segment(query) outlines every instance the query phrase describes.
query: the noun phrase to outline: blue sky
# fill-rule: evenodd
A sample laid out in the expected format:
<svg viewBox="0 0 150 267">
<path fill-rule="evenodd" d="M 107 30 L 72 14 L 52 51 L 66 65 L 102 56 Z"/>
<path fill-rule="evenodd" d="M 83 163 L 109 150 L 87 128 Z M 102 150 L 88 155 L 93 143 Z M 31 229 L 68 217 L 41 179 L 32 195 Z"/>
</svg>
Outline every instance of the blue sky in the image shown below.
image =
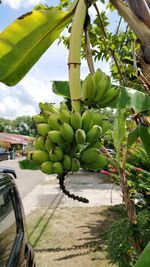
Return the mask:
<svg viewBox="0 0 150 267">
<path fill-rule="evenodd" d="M 16 86 L 10 87 L 0 83 L 0 117 L 12 119 L 16 118 L 18 116 L 27 115 L 31 116 L 39 112 L 38 102 L 42 101 L 53 102 L 57 104 L 63 99 L 52 93 L 51 88 L 51 80 L 68 80 L 68 68 L 67 64 L 68 58 L 68 51 L 61 43 L 58 47 L 57 40 L 53 44 L 45 53 L 29 72 Z M 14 20 L 18 17 L 27 12 L 31 10 L 36 4 L 41 3 L 45 3 L 50 6 L 58 5 L 59 0 L 42 0 L 44 1 L 36 0 L 2 0 L 2 4 L 0 4 L 0 32 L 6 27 Z M 89 72 L 86 61 L 84 60 L 81 65 L 81 78 L 84 79 Z M 104 62 L 97 62 L 94 67 L 101 67 L 104 71 L 108 73 L 110 67 Z M 93 9 L 90 9 L 91 16 L 94 16 L 94 12 Z"/>
</svg>

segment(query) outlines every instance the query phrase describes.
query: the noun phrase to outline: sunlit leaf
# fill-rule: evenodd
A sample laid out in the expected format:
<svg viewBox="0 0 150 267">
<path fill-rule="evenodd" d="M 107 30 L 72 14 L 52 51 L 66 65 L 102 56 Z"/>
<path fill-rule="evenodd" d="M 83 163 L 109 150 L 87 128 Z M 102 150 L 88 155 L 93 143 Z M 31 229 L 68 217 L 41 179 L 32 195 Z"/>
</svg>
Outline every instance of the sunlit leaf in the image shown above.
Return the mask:
<svg viewBox="0 0 150 267">
<path fill-rule="evenodd" d="M 10 86 L 12 86 L 19 82 L 31 68 L 39 59 L 49 47 L 59 36 L 62 31 L 65 27 L 71 20 L 74 11 L 69 12 L 57 9 L 58 8 L 51 8 L 49 9 L 43 9 L 35 10 L 31 11 L 20 17 L 7 27 L 4 31 L 0 33 L 0 81 Z"/>
<path fill-rule="evenodd" d="M 121 87 L 121 91 L 120 95 L 110 106 L 110 107 L 115 108 L 132 108 L 137 112 L 141 112 L 146 110 L 150 110 L 150 96 L 147 95 L 139 91 L 135 90 L 131 88 L 123 87 Z"/>
</svg>

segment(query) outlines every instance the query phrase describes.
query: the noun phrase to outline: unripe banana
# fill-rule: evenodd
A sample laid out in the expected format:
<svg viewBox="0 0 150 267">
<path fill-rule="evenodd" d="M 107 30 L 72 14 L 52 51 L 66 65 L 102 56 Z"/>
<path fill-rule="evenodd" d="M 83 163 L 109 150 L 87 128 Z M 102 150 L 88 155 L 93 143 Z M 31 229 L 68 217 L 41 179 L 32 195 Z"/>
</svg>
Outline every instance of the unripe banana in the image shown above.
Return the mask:
<svg viewBox="0 0 150 267">
<path fill-rule="evenodd" d="M 49 155 L 46 151 L 38 150 L 33 150 L 35 151 L 30 151 L 28 155 L 28 159 L 31 160 L 32 160 L 38 164 L 41 164 L 46 161 L 49 161 Z"/>
<path fill-rule="evenodd" d="M 43 110 L 41 113 L 46 123 L 47 123 L 47 120 L 49 116 L 53 114 L 54 113 L 49 112 L 51 111 Z"/>
<path fill-rule="evenodd" d="M 100 126 L 96 125 L 92 126 L 92 127 L 88 132 L 86 136 L 86 141 L 90 143 L 93 143 L 97 141 L 101 135 L 102 133 L 102 128 Z"/>
<path fill-rule="evenodd" d="M 82 128 L 82 121 L 81 114 L 78 112 L 73 111 L 71 114 L 70 119 L 71 124 L 72 128 L 76 131 L 77 129 Z"/>
<path fill-rule="evenodd" d="M 53 170 L 53 163 L 50 161 L 45 161 L 47 162 L 43 162 L 40 167 L 41 171 L 47 174 L 53 174 L 54 173 Z"/>
<path fill-rule="evenodd" d="M 63 156 L 63 151 L 60 147 L 56 146 L 54 147 L 50 150 L 49 155 L 50 160 L 55 162 L 60 161 L 62 160 Z"/>
<path fill-rule="evenodd" d="M 95 148 L 99 149 L 101 146 L 101 141 L 99 140 L 94 143 L 88 145 L 87 148 L 87 149 L 91 148 Z"/>
<path fill-rule="evenodd" d="M 53 143 L 57 144 L 61 146 L 64 146 L 65 147 L 64 139 L 62 137 L 60 133 L 60 131 L 54 130 L 53 131 L 49 131 L 48 134 L 48 138 L 50 139 L 51 143 Z"/>
<path fill-rule="evenodd" d="M 40 150 L 41 148 L 38 143 L 37 139 L 36 138 L 33 142 L 33 148 L 36 150 Z"/>
<path fill-rule="evenodd" d="M 44 117 L 40 114 L 32 116 L 32 120 L 36 123 L 41 123 L 45 122 L 45 121 Z"/>
<path fill-rule="evenodd" d="M 37 132 L 42 136 L 46 136 L 49 131 L 50 131 L 50 127 L 49 124 L 45 123 L 41 123 L 37 125 Z"/>
<path fill-rule="evenodd" d="M 80 162 L 77 158 L 73 158 L 71 161 L 71 171 L 73 172 L 77 172 L 80 168 Z"/>
<path fill-rule="evenodd" d="M 60 122 L 63 123 L 65 122 L 69 124 L 70 122 L 70 112 L 69 111 L 64 109 L 65 110 L 60 111 L 59 116 Z"/>
<path fill-rule="evenodd" d="M 87 99 L 92 100 L 94 97 L 96 92 L 95 83 L 93 78 L 91 74 L 90 73 L 82 83 L 82 88 L 81 86 L 82 93 L 85 99 Z"/>
<path fill-rule="evenodd" d="M 64 169 L 63 171 L 63 166 L 61 162 L 54 162 L 53 165 L 53 171 L 54 173 L 59 174 L 63 173 Z"/>
<path fill-rule="evenodd" d="M 110 128 L 110 122 L 107 120 L 103 120 L 102 125 L 101 123 L 102 132 L 102 136 L 104 136 L 104 135 Z"/>
<path fill-rule="evenodd" d="M 45 141 L 44 146 L 47 152 L 49 153 L 50 151 L 54 146 L 54 144 L 50 141 L 51 140 L 47 137 Z"/>
<path fill-rule="evenodd" d="M 44 143 L 44 137 L 43 136 L 39 136 L 35 141 L 34 139 L 33 146 L 35 149 L 36 150 L 45 150 Z"/>
<path fill-rule="evenodd" d="M 108 92 L 111 87 L 111 81 L 109 76 L 107 75 L 103 77 L 102 80 L 100 80 L 96 87 L 96 93 L 94 98 L 93 101 L 97 103 L 100 103 L 101 100 L 103 100 L 103 98 L 107 92 Z"/>
<path fill-rule="evenodd" d="M 68 155 L 64 155 L 62 163 L 63 165 L 64 170 L 69 171 L 70 171 L 71 167 L 71 159 Z"/>
<path fill-rule="evenodd" d="M 74 132 L 71 126 L 67 123 L 63 123 L 60 127 L 60 134 L 64 140 L 65 140 L 70 143 L 74 138 Z"/>
<path fill-rule="evenodd" d="M 96 86 L 102 78 L 106 75 L 102 70 L 98 68 L 94 74 L 93 77 L 95 84 Z"/>
<path fill-rule="evenodd" d="M 82 129 L 77 129 L 77 131 L 75 133 L 75 137 L 77 144 L 84 144 L 86 141 L 86 135 L 84 130 Z"/>
<path fill-rule="evenodd" d="M 90 148 L 85 150 L 83 151 L 85 152 L 81 153 L 80 157 L 81 155 L 81 158 L 80 158 L 82 162 L 86 163 L 86 164 L 95 162 L 95 160 L 96 162 L 99 156 L 100 152 L 97 148 Z"/>
<path fill-rule="evenodd" d="M 50 112 L 55 114 L 59 114 L 59 112 L 57 108 L 57 107 L 50 103 L 44 103 L 40 102 L 39 105 L 40 109 L 46 111 L 44 110 L 50 111 Z"/>
<path fill-rule="evenodd" d="M 113 87 L 111 88 L 110 88 L 106 94 L 106 95 L 103 96 L 105 97 L 98 102 L 99 106 L 100 107 L 102 108 L 109 107 L 114 100 L 119 97 L 120 93 L 120 90 Z"/>
<path fill-rule="evenodd" d="M 82 129 L 86 131 L 87 133 L 92 126 L 93 124 L 93 112 L 92 111 L 88 109 L 89 110 L 84 111 L 84 113 L 82 115 Z"/>
<path fill-rule="evenodd" d="M 60 111 L 65 110 L 69 111 L 67 104 L 64 102 L 60 102 Z"/>
<path fill-rule="evenodd" d="M 49 125 L 52 130 L 59 130 L 60 128 L 60 124 L 59 115 L 55 114 L 51 114 L 48 118 L 47 121 Z"/>
<path fill-rule="evenodd" d="M 92 170 L 97 171 L 101 169 L 107 165 L 108 163 L 107 157 L 106 159 L 103 155 L 99 154 L 99 155 L 96 161 L 93 163 L 87 165 L 88 170 Z"/>
<path fill-rule="evenodd" d="M 104 115 L 99 112 L 94 112 L 93 115 L 93 125 L 97 125 L 101 126 L 103 119 Z"/>
</svg>

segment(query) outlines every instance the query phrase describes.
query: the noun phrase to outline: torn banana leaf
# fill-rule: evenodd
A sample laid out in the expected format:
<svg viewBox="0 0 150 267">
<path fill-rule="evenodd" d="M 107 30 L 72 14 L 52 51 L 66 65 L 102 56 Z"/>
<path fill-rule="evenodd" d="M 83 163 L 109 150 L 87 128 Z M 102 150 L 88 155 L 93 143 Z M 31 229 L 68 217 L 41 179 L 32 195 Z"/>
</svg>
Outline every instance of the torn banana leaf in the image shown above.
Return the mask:
<svg viewBox="0 0 150 267">
<path fill-rule="evenodd" d="M 19 82 L 39 59 L 54 41 L 58 38 L 60 34 L 66 26 L 71 20 L 73 15 L 73 11 L 68 12 L 55 8 L 47 9 L 34 10 L 25 14 L 17 19 L 11 24 L 2 32 L 0 34 L 0 82 L 1 82 L 9 86 L 13 86 Z"/>
</svg>

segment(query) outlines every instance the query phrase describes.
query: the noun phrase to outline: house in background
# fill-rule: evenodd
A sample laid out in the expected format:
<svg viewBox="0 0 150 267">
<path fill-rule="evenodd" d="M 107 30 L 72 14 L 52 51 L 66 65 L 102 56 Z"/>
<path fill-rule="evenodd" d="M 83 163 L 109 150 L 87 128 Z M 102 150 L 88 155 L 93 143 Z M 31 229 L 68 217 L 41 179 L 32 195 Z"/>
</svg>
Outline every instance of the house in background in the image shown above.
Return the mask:
<svg viewBox="0 0 150 267">
<path fill-rule="evenodd" d="M 27 136 L 18 134 L 10 133 L 6 133 L 0 132 L 0 160 L 11 159 L 15 158 L 16 156 L 25 155 L 26 155 L 28 150 L 32 147 L 32 145 L 34 138 Z"/>
</svg>

